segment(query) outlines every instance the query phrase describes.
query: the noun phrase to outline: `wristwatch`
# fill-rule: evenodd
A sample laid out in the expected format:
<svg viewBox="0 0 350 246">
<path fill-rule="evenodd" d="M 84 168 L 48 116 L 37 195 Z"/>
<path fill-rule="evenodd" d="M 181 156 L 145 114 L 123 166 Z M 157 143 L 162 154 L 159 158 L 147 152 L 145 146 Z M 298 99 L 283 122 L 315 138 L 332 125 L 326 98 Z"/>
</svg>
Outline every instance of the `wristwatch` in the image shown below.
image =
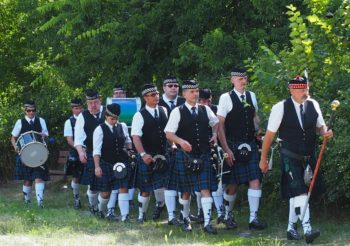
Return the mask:
<svg viewBox="0 0 350 246">
<path fill-rule="evenodd" d="M 146 155 L 146 152 L 141 152 L 140 155 L 142 158 Z"/>
</svg>

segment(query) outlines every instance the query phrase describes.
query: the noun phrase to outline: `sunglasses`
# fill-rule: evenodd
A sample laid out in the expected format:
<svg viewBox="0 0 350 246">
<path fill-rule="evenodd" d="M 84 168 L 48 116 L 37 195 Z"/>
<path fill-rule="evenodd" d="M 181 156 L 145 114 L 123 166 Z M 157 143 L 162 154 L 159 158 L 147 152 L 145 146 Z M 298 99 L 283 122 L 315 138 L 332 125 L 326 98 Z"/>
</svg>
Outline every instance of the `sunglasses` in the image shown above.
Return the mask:
<svg viewBox="0 0 350 246">
<path fill-rule="evenodd" d="M 180 86 L 176 84 L 168 84 L 167 87 L 172 88 L 173 87 L 178 88 Z"/>
<path fill-rule="evenodd" d="M 152 93 L 145 96 L 149 97 L 154 97 L 159 95 L 159 93 Z"/>
<path fill-rule="evenodd" d="M 28 109 L 25 111 L 29 113 L 30 112 L 36 112 L 36 109 Z"/>
</svg>

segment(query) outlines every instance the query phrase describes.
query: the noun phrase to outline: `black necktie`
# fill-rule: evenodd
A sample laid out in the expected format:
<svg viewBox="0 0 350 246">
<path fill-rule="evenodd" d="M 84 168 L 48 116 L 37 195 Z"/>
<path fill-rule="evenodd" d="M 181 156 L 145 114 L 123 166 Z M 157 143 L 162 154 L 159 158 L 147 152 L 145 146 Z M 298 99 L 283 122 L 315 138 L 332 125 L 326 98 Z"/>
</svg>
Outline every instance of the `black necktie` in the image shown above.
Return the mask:
<svg viewBox="0 0 350 246">
<path fill-rule="evenodd" d="M 175 107 L 174 101 L 169 101 L 171 105 L 170 107 L 172 111 Z"/>
<path fill-rule="evenodd" d="M 159 110 L 155 109 L 154 117 L 157 121 L 159 119 L 158 112 L 158 111 Z"/>
<path fill-rule="evenodd" d="M 192 111 L 192 115 L 193 119 L 196 119 L 197 115 L 196 111 L 196 107 L 192 107 L 191 109 Z"/>
<path fill-rule="evenodd" d="M 305 113 L 303 108 L 303 104 L 300 104 L 300 114 L 302 125 L 303 129 L 304 128 L 305 122 Z"/>
<path fill-rule="evenodd" d="M 244 103 L 245 101 L 245 95 L 241 95 L 240 98 L 241 96 L 241 102 Z"/>
<path fill-rule="evenodd" d="M 33 128 L 34 127 L 34 123 L 33 120 L 29 120 L 31 121 L 29 122 L 31 127 Z"/>
<path fill-rule="evenodd" d="M 95 113 L 96 120 L 99 120 L 99 114 L 101 113 L 97 113 L 96 115 Z"/>
<path fill-rule="evenodd" d="M 112 131 L 114 137 L 115 136 L 117 135 L 117 129 L 115 125 L 112 127 Z"/>
</svg>

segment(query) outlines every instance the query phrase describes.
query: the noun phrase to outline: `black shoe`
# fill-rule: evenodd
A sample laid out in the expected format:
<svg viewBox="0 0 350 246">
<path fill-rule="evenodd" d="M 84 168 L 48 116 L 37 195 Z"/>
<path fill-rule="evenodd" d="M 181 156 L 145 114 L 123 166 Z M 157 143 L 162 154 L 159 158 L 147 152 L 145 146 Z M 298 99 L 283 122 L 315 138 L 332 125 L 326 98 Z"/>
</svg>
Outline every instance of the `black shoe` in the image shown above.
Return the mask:
<svg viewBox="0 0 350 246">
<path fill-rule="evenodd" d="M 223 223 L 224 225 L 225 221 L 225 215 L 223 214 L 217 218 L 217 224 Z"/>
<path fill-rule="evenodd" d="M 263 230 L 267 228 L 267 227 L 266 223 L 264 223 L 258 220 L 257 216 L 253 221 L 249 223 L 249 229 L 252 230 Z"/>
<path fill-rule="evenodd" d="M 161 206 L 157 206 L 159 205 L 158 203 L 153 212 L 152 219 L 155 220 L 159 219 L 162 211 L 164 210 L 165 205 Z"/>
<path fill-rule="evenodd" d="M 129 200 L 129 207 L 130 209 L 134 208 L 135 205 L 133 200 Z"/>
<path fill-rule="evenodd" d="M 107 213 L 106 219 L 112 222 L 113 221 L 117 221 L 118 219 L 115 215 L 114 213 L 109 213 L 108 215 Z"/>
<path fill-rule="evenodd" d="M 171 219 L 173 220 L 168 221 L 168 225 L 175 226 L 180 226 L 181 225 L 179 221 L 175 218 Z"/>
<path fill-rule="evenodd" d="M 186 232 L 190 232 L 192 231 L 191 222 L 189 217 L 185 218 L 183 220 L 184 223 L 183 226 L 183 230 Z"/>
<path fill-rule="evenodd" d="M 206 225 L 208 226 L 205 226 L 203 230 L 207 233 L 210 234 L 215 234 L 213 235 L 217 234 L 217 230 L 210 224 Z"/>
<path fill-rule="evenodd" d="M 41 209 L 43 209 L 44 208 L 43 201 L 40 201 L 38 204 L 38 208 Z"/>
<path fill-rule="evenodd" d="M 96 215 L 98 212 L 98 208 L 93 206 L 89 205 L 89 210 L 92 215 Z"/>
<path fill-rule="evenodd" d="M 101 211 L 97 211 L 96 214 L 97 217 L 101 219 L 104 219 L 105 217 L 104 213 Z"/>
<path fill-rule="evenodd" d="M 143 224 L 146 220 L 145 213 L 143 213 L 143 217 L 142 218 L 138 218 L 138 222 L 141 224 Z"/>
<path fill-rule="evenodd" d="M 296 224 L 293 224 L 293 227 L 289 230 L 287 232 L 287 239 L 290 240 L 301 240 L 301 237 L 297 230 Z"/>
<path fill-rule="evenodd" d="M 199 214 L 196 221 L 198 224 L 203 224 L 204 222 L 204 214 L 202 209 L 200 209 Z"/>
<path fill-rule="evenodd" d="M 226 229 L 231 230 L 236 229 L 238 226 L 235 220 L 234 219 L 232 212 L 230 212 L 227 219 L 224 219 L 224 223 L 223 221 L 224 225 L 225 223 Z"/>
<path fill-rule="evenodd" d="M 313 242 L 314 240 L 315 239 L 320 236 L 320 231 L 318 230 L 311 230 L 304 234 L 305 240 L 306 243 L 309 244 Z"/>
<path fill-rule="evenodd" d="M 130 220 L 129 215 L 126 215 L 125 219 L 120 221 L 124 222 L 122 223 L 126 223 L 130 222 Z"/>
<path fill-rule="evenodd" d="M 81 203 L 80 199 L 74 199 L 74 209 L 81 209 Z"/>
</svg>

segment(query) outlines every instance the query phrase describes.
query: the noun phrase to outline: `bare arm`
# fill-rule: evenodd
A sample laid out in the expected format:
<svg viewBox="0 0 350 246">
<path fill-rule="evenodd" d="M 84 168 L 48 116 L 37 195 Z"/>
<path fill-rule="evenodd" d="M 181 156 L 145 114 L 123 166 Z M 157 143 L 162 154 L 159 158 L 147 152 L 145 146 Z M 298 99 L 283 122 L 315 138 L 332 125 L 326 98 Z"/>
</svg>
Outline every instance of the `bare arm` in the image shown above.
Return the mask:
<svg viewBox="0 0 350 246">
<path fill-rule="evenodd" d="M 95 155 L 93 156 L 95 168 L 95 174 L 97 177 L 101 177 L 102 175 L 102 171 L 100 167 L 100 157 L 99 155 Z"/>
<path fill-rule="evenodd" d="M 333 132 L 330 128 L 330 130 L 328 130 L 326 125 L 324 125 L 319 128 L 320 133 L 324 138 L 328 140 L 329 139 L 333 138 Z"/>
<path fill-rule="evenodd" d="M 141 137 L 137 135 L 132 135 L 133 142 L 136 149 L 139 154 L 144 153 L 145 153 L 145 152 L 141 139 Z M 147 164 L 149 165 L 150 164 L 154 161 L 151 155 L 150 155 L 146 153 L 145 155 L 142 156 L 143 161 Z"/>
<path fill-rule="evenodd" d="M 226 159 L 227 164 L 231 167 L 234 163 L 234 158 L 233 153 L 229 147 L 227 143 L 225 132 L 225 127 L 224 129 L 225 122 L 225 118 L 221 116 L 218 116 L 219 121 L 218 128 L 218 137 L 220 141 L 222 147 L 224 151 L 224 152 L 228 154 L 228 156 Z"/>
<path fill-rule="evenodd" d="M 68 136 L 69 137 L 66 137 L 67 142 L 73 149 L 74 147 L 74 141 L 72 136 Z"/>
<path fill-rule="evenodd" d="M 183 150 L 187 152 L 191 152 L 192 151 L 192 147 L 190 143 L 187 141 L 179 137 L 174 133 L 170 132 L 166 132 L 166 136 L 168 140 L 176 144 L 180 145 Z"/>
<path fill-rule="evenodd" d="M 18 149 L 16 144 L 17 138 L 17 137 L 12 136 L 11 139 L 11 143 L 14 148 L 15 152 L 18 152 Z"/>
<path fill-rule="evenodd" d="M 263 173 L 266 173 L 268 170 L 268 162 L 267 158 L 270 148 L 271 145 L 274 140 L 276 133 L 267 130 L 266 134 L 265 134 L 262 147 L 260 163 L 259 166 Z"/>
</svg>

